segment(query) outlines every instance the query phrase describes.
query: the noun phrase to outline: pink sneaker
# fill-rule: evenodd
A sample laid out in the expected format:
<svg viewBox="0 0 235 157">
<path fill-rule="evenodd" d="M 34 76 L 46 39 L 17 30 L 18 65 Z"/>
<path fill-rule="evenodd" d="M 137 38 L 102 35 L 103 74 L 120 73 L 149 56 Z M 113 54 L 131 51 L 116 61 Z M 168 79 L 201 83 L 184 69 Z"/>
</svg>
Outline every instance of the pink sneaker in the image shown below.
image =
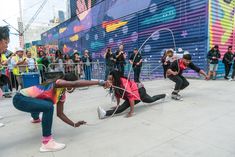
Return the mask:
<svg viewBox="0 0 235 157">
<path fill-rule="evenodd" d="M 40 123 L 41 121 L 40 117 L 39 119 L 35 120 L 33 119 L 32 118 L 31 123 Z"/>
<path fill-rule="evenodd" d="M 67 146 L 64 144 L 55 142 L 52 138 L 47 144 L 43 144 L 42 142 L 42 146 L 40 148 L 40 152 L 52 152 L 61 150 L 65 148 Z"/>
</svg>

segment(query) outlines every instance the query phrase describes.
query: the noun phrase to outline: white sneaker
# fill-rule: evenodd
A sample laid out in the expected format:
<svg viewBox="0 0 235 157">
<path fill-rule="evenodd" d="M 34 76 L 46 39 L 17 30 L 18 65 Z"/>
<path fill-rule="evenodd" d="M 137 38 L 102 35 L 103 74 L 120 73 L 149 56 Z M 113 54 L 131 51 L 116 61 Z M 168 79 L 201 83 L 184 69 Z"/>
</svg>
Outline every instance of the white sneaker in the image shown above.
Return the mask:
<svg viewBox="0 0 235 157">
<path fill-rule="evenodd" d="M 168 93 L 165 93 L 165 96 L 162 100 L 162 102 L 168 101 L 170 96 L 169 95 Z"/>
<path fill-rule="evenodd" d="M 6 126 L 2 123 L 0 123 L 0 128 Z"/>
<path fill-rule="evenodd" d="M 42 146 L 40 148 L 40 152 L 53 152 L 61 150 L 65 148 L 67 146 L 64 144 L 55 142 L 52 138 L 47 144 L 42 144 Z"/>
<path fill-rule="evenodd" d="M 177 94 L 172 94 L 171 97 L 172 99 L 177 100 L 183 101 L 183 97 L 181 95 Z"/>
<path fill-rule="evenodd" d="M 230 77 L 229 81 L 233 81 L 235 79 L 231 78 Z"/>
<path fill-rule="evenodd" d="M 99 106 L 97 109 L 99 119 L 104 119 L 106 114 L 106 111 Z"/>
</svg>

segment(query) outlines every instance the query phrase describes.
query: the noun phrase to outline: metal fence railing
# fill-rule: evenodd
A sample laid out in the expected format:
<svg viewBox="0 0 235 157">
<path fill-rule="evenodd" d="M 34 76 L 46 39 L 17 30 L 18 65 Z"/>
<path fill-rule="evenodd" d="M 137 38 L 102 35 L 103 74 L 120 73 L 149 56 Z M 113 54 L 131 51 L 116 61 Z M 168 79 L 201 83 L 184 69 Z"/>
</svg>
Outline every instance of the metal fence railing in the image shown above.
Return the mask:
<svg viewBox="0 0 235 157">
<path fill-rule="evenodd" d="M 27 65 L 22 65 L 13 67 L 7 66 L 0 66 L 0 88 L 3 92 L 6 96 L 6 94 L 15 92 L 21 89 L 29 86 L 35 84 L 41 83 L 47 80 L 51 74 L 56 75 L 57 72 L 62 73 L 74 73 L 78 79 L 94 80 L 101 79 L 105 79 L 105 74 L 106 66 L 105 62 L 93 62 L 88 66 L 87 64 L 80 62 L 82 63 L 68 63 L 70 64 L 62 63 L 52 63 L 47 66 L 40 64 L 35 65 L 34 70 Z M 145 80 L 154 79 L 161 76 L 161 64 L 158 62 L 143 62 L 142 67 L 140 79 Z M 130 71 L 130 78 L 133 79 L 134 75 L 133 71 L 130 64 L 125 64 L 125 73 L 126 77 Z"/>
</svg>

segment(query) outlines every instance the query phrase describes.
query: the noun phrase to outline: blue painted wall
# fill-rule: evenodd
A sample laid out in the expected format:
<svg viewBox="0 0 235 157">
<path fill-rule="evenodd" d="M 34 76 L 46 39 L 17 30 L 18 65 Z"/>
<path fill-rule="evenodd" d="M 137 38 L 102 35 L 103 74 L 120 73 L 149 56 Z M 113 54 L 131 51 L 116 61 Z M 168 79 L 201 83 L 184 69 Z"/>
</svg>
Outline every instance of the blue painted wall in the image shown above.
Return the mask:
<svg viewBox="0 0 235 157">
<path fill-rule="evenodd" d="M 72 54 L 74 50 L 83 51 L 85 48 L 89 50 L 94 58 L 101 61 L 103 60 L 102 56 L 106 47 L 111 46 L 115 50 L 120 43 L 125 43 L 125 51 L 129 53 L 136 47 L 140 47 L 145 42 L 141 50 L 143 57 L 146 61 L 153 62 L 153 63 L 147 67 L 155 71 L 151 74 L 155 76 L 161 75 L 162 71 L 161 68 L 154 70 L 159 64 L 158 62 L 164 50 L 170 48 L 175 48 L 173 38 L 171 32 L 174 34 L 176 49 L 181 48 L 190 52 L 193 56 L 193 60 L 195 64 L 205 69 L 207 64 L 205 56 L 207 51 L 208 35 L 208 4 L 207 0 L 153 0 L 112 0 L 114 1 L 107 0 L 98 3 L 94 7 L 85 11 L 79 15 L 74 17 L 62 24 L 42 34 L 42 39 L 45 44 L 52 43 L 58 43 L 60 48 L 66 53 Z M 188 71 L 191 75 L 198 76 L 194 73 Z"/>
</svg>

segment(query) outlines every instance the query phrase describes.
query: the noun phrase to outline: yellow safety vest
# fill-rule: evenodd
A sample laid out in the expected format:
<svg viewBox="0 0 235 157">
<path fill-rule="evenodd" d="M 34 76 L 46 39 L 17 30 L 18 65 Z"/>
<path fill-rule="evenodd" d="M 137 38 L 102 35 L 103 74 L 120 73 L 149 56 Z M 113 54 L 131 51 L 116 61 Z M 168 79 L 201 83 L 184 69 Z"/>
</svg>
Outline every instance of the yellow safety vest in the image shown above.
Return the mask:
<svg viewBox="0 0 235 157">
<path fill-rule="evenodd" d="M 13 74 L 16 75 L 20 75 L 20 71 L 19 66 L 14 66 L 13 70 Z M 14 56 L 16 57 L 13 57 L 14 62 L 17 63 L 19 61 L 19 57 L 18 56 Z M 28 72 L 28 68 L 26 64 L 25 66 L 26 68 L 26 72 Z M 23 60 L 27 58 L 25 57 L 23 57 Z"/>
</svg>

